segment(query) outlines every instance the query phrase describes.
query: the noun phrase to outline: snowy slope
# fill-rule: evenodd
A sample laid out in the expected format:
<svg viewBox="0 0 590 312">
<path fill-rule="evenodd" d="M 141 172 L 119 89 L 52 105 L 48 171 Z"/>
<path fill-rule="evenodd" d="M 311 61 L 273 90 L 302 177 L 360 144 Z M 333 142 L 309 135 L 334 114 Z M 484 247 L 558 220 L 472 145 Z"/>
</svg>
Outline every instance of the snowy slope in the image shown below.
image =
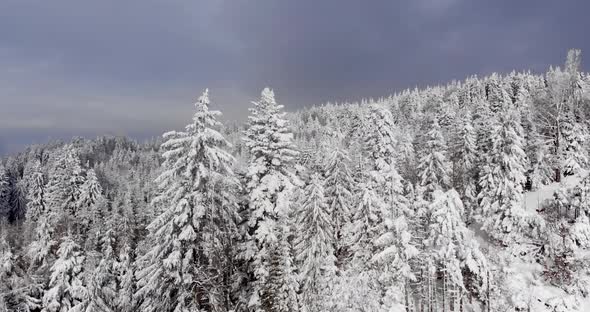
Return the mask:
<svg viewBox="0 0 590 312">
<path fill-rule="evenodd" d="M 500 291 L 502 294 L 491 295 L 496 298 L 501 297 L 507 302 L 492 302 L 492 311 L 512 307 L 518 308 L 522 311 L 547 312 L 590 312 L 590 298 L 583 298 L 568 294 L 564 290 L 547 284 L 542 277 L 543 267 L 532 259 L 520 256 L 522 251 L 530 250 L 530 246 L 516 245 L 509 249 L 497 247 L 489 243 L 489 237 L 479 228 L 480 224 L 473 224 L 472 229 L 476 239 L 483 250 L 495 260 L 493 271 L 502 271 L 507 279 L 502 282 L 503 286 Z M 561 187 L 570 188 L 576 186 L 589 172 L 583 171 L 576 175 L 565 177 L 561 183 L 553 183 L 533 192 L 527 192 L 523 198 L 523 207 L 528 213 L 535 214 L 540 204 L 553 197 L 554 192 Z M 466 311 L 478 311 L 477 307 L 470 307 Z"/>
<path fill-rule="evenodd" d="M 555 191 L 562 187 L 570 188 L 578 184 L 582 179 L 588 175 L 588 170 L 583 170 L 575 175 L 566 177 L 559 183 L 553 183 L 545 186 L 535 191 L 525 193 L 522 204 L 524 209 L 529 212 L 536 211 L 545 200 L 552 198 Z"/>
<path fill-rule="evenodd" d="M 546 284 L 542 278 L 543 267 L 539 264 L 532 261 L 526 261 L 516 255 L 518 254 L 512 251 L 512 255 L 507 255 L 509 264 L 505 269 L 508 277 L 506 284 L 508 292 L 513 294 L 509 299 L 511 304 L 525 310 L 543 312 L 547 311 L 574 312 L 586 312 L 590 311 L 590 298 L 582 298 L 568 294 L 562 289 Z M 576 186 L 582 179 L 588 175 L 588 171 L 583 171 L 578 174 L 564 178 L 561 183 L 553 183 L 543 187 L 538 190 L 526 193 L 523 199 L 523 207 L 530 213 L 536 211 L 543 202 L 552 198 L 554 192 L 560 188 L 570 188 Z"/>
</svg>

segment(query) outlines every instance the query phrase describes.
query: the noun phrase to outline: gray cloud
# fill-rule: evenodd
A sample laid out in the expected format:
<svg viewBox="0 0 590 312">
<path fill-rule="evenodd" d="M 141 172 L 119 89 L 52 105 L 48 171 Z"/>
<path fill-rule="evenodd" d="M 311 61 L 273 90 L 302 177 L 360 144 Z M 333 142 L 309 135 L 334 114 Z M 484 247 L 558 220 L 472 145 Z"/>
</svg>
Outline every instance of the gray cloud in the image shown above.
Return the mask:
<svg viewBox="0 0 590 312">
<path fill-rule="evenodd" d="M 77 1 L 73 0 L 5 0 L 0 3 L 0 142 L 4 142 L 4 150 L 14 150 L 31 142 L 41 142 L 49 138 L 109 133 L 151 136 L 173 128 L 181 128 L 187 121 L 194 101 L 205 87 L 210 87 L 215 107 L 223 111 L 227 119 L 243 119 L 252 100 L 264 86 L 272 86 L 281 102 L 290 110 L 327 101 L 357 100 L 363 97 L 377 97 L 410 87 L 441 83 L 471 75 L 531 69 L 538 72 L 544 71 L 550 64 L 561 64 L 569 47 L 590 51 L 585 32 L 590 26 L 586 16 L 590 6 L 586 1 L 512 1 L 420 0 L 408 2 L 386 0 L 366 2 L 350 0 L 333 1 L 217 0 L 198 1 L 180 0 Z"/>
</svg>

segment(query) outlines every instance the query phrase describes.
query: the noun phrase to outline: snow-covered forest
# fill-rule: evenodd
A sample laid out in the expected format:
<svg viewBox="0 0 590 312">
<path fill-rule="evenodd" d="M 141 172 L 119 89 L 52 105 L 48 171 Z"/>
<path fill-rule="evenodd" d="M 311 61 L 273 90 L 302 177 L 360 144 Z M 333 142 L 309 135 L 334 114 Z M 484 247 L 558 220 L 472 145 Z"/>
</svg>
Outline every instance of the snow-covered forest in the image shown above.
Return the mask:
<svg viewBox="0 0 590 312">
<path fill-rule="evenodd" d="M 215 100 L 215 90 L 205 90 L 195 103 L 192 117 L 184 129 L 165 133 L 162 138 L 143 144 L 124 137 L 82 138 L 27 147 L 25 151 L 0 160 L 0 311 L 127 311 L 235 311 L 368 311 L 432 312 L 437 311 L 590 311 L 590 178 L 588 174 L 590 143 L 590 74 L 580 71 L 581 52 L 571 49 L 564 65 L 550 68 L 545 74 L 519 73 L 473 77 L 446 85 L 404 91 L 387 97 L 355 103 L 326 104 L 288 113 L 280 103 L 280 90 L 265 88 L 252 104 L 247 122 L 221 123 Z"/>
</svg>

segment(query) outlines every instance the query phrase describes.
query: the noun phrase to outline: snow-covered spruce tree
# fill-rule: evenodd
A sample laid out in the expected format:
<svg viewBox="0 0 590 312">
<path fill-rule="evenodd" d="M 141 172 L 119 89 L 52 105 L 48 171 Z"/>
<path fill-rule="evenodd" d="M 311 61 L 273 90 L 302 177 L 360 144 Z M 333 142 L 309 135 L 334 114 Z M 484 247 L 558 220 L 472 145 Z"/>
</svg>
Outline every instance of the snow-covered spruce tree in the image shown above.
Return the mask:
<svg viewBox="0 0 590 312">
<path fill-rule="evenodd" d="M 5 218 L 7 219 L 9 216 L 11 208 L 10 205 L 10 195 L 11 191 L 10 186 L 10 178 L 2 162 L 0 162 L 0 219 Z"/>
<path fill-rule="evenodd" d="M 493 73 L 490 77 L 485 80 L 485 86 L 487 102 L 491 111 L 495 113 L 499 112 L 508 108 L 508 106 L 512 104 L 510 97 L 506 91 L 501 77 L 497 73 Z"/>
<path fill-rule="evenodd" d="M 6 239 L 4 230 L 0 228 L 0 282 L 0 311 L 32 311 L 39 308 L 39 301 L 31 295 L 40 290 L 39 285 L 30 280 L 20 265 L 18 253 L 13 252 L 12 248 Z"/>
<path fill-rule="evenodd" d="M 453 165 L 452 185 L 460 194 L 466 210 L 465 217 L 467 221 L 471 221 L 471 213 L 477 203 L 477 199 L 476 188 L 477 184 L 476 175 L 477 154 L 476 143 L 476 132 L 472 125 L 471 114 L 467 113 L 458 117 L 454 126 L 450 146 L 450 155 Z"/>
<path fill-rule="evenodd" d="M 116 276 L 118 288 L 118 294 L 115 303 L 118 311 L 125 312 L 131 312 L 136 311 L 136 304 L 134 297 L 136 282 L 134 274 L 134 263 L 132 257 L 132 249 L 127 245 L 123 245 L 118 260 L 115 264 Z"/>
<path fill-rule="evenodd" d="M 420 181 L 420 185 L 424 188 L 424 193 L 428 200 L 431 194 L 436 190 L 444 190 L 448 187 L 450 183 L 446 153 L 446 144 L 436 117 L 431 119 L 426 123 L 429 129 L 424 136 L 424 141 L 420 142 L 419 153 L 420 157 L 418 165 Z"/>
<path fill-rule="evenodd" d="M 413 294 L 411 302 L 416 309 L 420 311 L 428 311 L 428 307 L 432 294 L 433 277 L 431 273 L 431 268 L 433 268 L 433 260 L 429 253 L 429 248 L 426 244 L 429 234 L 429 224 L 431 216 L 431 212 L 429 208 L 429 202 L 424 199 L 423 188 L 418 185 L 415 187 L 408 183 L 406 190 L 406 196 L 410 203 L 409 207 L 413 213 L 412 217 L 409 221 L 409 226 L 413 244 L 417 250 L 418 256 L 409 259 L 409 264 L 416 278 L 409 281 L 410 286 L 410 290 Z"/>
<path fill-rule="evenodd" d="M 100 222 L 100 217 L 99 205 L 103 203 L 102 187 L 98 181 L 94 170 L 89 168 L 86 172 L 86 177 L 83 183 L 80 187 L 80 192 L 77 200 L 79 223 L 78 230 L 83 242 L 85 241 L 91 228 L 98 222 Z"/>
<path fill-rule="evenodd" d="M 381 204 L 376 211 L 377 223 L 376 235 L 370 238 L 373 245 L 371 263 L 380 269 L 379 281 L 383 295 L 383 308 L 389 309 L 400 302 L 399 284 L 406 288 L 408 280 L 414 278 L 408 261 L 416 255 L 416 248 L 412 245 L 411 234 L 408 228 L 408 219 L 411 214 L 406 199 L 403 195 L 402 179 L 397 170 L 394 156 L 396 143 L 394 133 L 395 125 L 390 111 L 384 107 L 373 105 L 370 118 L 372 126 L 365 142 L 368 153 L 372 161 L 371 182 L 378 198 L 377 202 Z M 407 300 L 403 304 L 408 305 Z"/>
<path fill-rule="evenodd" d="M 256 311 L 292 311 L 297 308 L 291 304 L 296 300 L 290 297 L 290 292 L 278 294 L 282 289 L 297 288 L 292 284 L 292 268 L 288 268 L 290 254 L 286 253 L 289 248 L 280 248 L 280 244 L 287 244 L 288 233 L 285 233 L 294 187 L 300 184 L 299 180 L 293 173 L 293 159 L 297 154 L 292 143 L 292 134 L 288 128 L 281 105 L 277 104 L 272 90 L 265 88 L 261 94 L 261 100 L 253 102 L 254 107 L 250 109 L 249 123 L 244 140 L 250 154 L 247 172 L 247 189 L 249 194 L 248 223 L 249 228 L 241 254 L 248 263 L 252 281 L 248 303 L 250 309 Z M 282 259 L 284 266 L 277 267 L 277 257 Z M 272 276 L 273 282 L 277 288 L 270 287 L 269 280 Z M 277 270 L 282 270 L 278 275 Z"/>
<path fill-rule="evenodd" d="M 13 179 L 12 187 L 12 191 L 10 197 L 10 201 L 11 211 L 10 215 L 12 221 L 20 220 L 24 220 L 27 208 L 27 193 L 26 180 L 22 178 Z"/>
<path fill-rule="evenodd" d="M 379 235 L 378 231 L 380 226 L 378 209 L 383 205 L 381 199 L 374 190 L 371 183 L 362 182 L 357 185 L 355 200 L 356 204 L 351 224 L 346 229 L 346 240 L 353 257 L 354 266 L 366 268 L 372 255 L 374 247 L 374 238 Z"/>
<path fill-rule="evenodd" d="M 441 286 L 442 290 L 440 304 L 435 310 L 448 311 L 459 310 L 460 300 L 468 289 L 475 292 L 469 296 L 478 296 L 485 285 L 488 270 L 487 261 L 479 249 L 477 243 L 463 221 L 464 208 L 459 195 L 454 189 L 444 192 L 437 190 L 433 195 L 433 200 L 429 208 L 432 214 L 429 226 L 429 233 L 426 243 L 436 264 L 439 276 L 442 276 Z M 464 272 L 468 274 L 464 277 Z"/>
<path fill-rule="evenodd" d="M 522 148 L 522 141 L 520 125 L 518 116 L 514 111 L 508 110 L 498 114 L 498 119 L 493 123 L 491 135 L 491 149 L 487 156 L 487 161 L 483 166 L 479 181 L 480 191 L 478 195 L 481 209 L 478 213 L 478 218 L 483 228 L 492 238 L 505 244 L 510 243 L 510 238 L 526 224 L 526 219 L 521 204 L 523 186 L 526 180 L 525 174 L 526 156 Z"/>
<path fill-rule="evenodd" d="M 383 221 L 386 217 L 397 217 L 406 212 L 402 207 L 396 205 L 401 201 L 405 201 L 402 195 L 403 192 L 402 179 L 397 170 L 395 160 L 395 151 L 396 143 L 394 131 L 395 127 L 391 113 L 387 108 L 377 105 L 372 105 L 370 119 L 371 128 L 367 129 L 365 140 L 365 151 L 368 155 L 371 166 L 369 169 L 370 182 L 382 201 L 382 206 L 377 210 L 379 221 Z"/>
<path fill-rule="evenodd" d="M 53 229 L 51 225 L 47 214 L 42 214 L 39 219 L 36 226 L 34 239 L 29 246 L 27 252 L 31 262 L 31 268 L 35 270 L 38 269 L 42 271 L 48 268 L 51 261 L 53 248 L 55 247 L 57 242 L 53 238 Z"/>
<path fill-rule="evenodd" d="M 325 194 L 334 227 L 335 254 L 338 262 L 341 262 L 346 252 L 345 236 L 344 229 L 351 221 L 354 198 L 353 194 L 355 182 L 352 175 L 349 165 L 351 161 L 346 150 L 336 144 L 326 161 L 324 168 L 325 174 Z"/>
<path fill-rule="evenodd" d="M 125 185 L 121 201 L 116 204 L 113 210 L 117 217 L 113 221 L 117 234 L 118 242 L 122 245 L 128 245 L 132 250 L 138 245 L 138 240 L 146 234 L 145 228 L 148 224 L 150 209 L 144 209 L 143 195 L 141 194 L 139 185 Z M 131 173 L 131 178 L 134 179 L 135 174 Z"/>
<path fill-rule="evenodd" d="M 118 311 L 116 301 L 119 296 L 118 291 L 115 267 L 115 257 L 113 247 L 115 243 L 115 239 L 113 230 L 107 230 L 102 236 L 100 241 L 101 245 L 101 258 L 98 264 L 94 269 L 92 274 L 87 275 L 85 283 L 87 290 L 87 295 L 85 299 L 81 304 L 84 312 L 105 312 Z"/>
<path fill-rule="evenodd" d="M 334 251 L 334 226 L 330 209 L 325 200 L 323 182 L 319 174 L 315 173 L 303 192 L 298 214 L 298 236 L 296 240 L 296 258 L 300 265 L 301 294 L 304 311 L 325 311 L 329 309 L 328 305 L 331 292 L 331 287 L 336 269 Z"/>
<path fill-rule="evenodd" d="M 517 94 L 515 105 L 521 113 L 521 123 L 523 130 L 523 149 L 527 157 L 527 188 L 535 190 L 544 185 L 548 184 L 553 180 L 554 176 L 549 149 L 541 133 L 539 133 L 538 125 L 535 121 L 534 107 L 532 105 L 532 99 L 530 93 L 526 88 L 522 87 Z"/>
<path fill-rule="evenodd" d="M 45 190 L 45 200 L 50 224 L 55 231 L 55 234 L 60 236 L 70 229 L 76 234 L 78 221 L 78 201 L 80 193 L 80 187 L 84 182 L 83 170 L 81 168 L 77 150 L 73 145 L 67 145 L 58 151 L 53 163 Z"/>
<path fill-rule="evenodd" d="M 286 224 L 286 220 L 280 220 L 277 230 L 277 244 L 270 246 L 269 256 L 268 275 L 260 299 L 260 307 L 261 311 L 298 311 L 300 310 L 297 298 L 298 282 L 295 270 L 293 251 L 288 236 L 291 231 L 290 226 Z"/>
<path fill-rule="evenodd" d="M 588 157 L 586 149 L 583 146 L 588 135 L 587 130 L 579 123 L 573 121 L 573 118 L 568 118 L 562 124 L 562 132 L 564 149 L 563 154 L 562 171 L 564 175 L 572 175 L 579 172 L 582 168 L 586 168 L 588 163 Z"/>
<path fill-rule="evenodd" d="M 41 215 L 42 214 L 47 214 L 45 200 L 45 184 L 40 162 L 37 160 L 30 174 L 28 189 L 28 198 L 26 215 L 25 215 L 27 226 L 27 232 L 34 232 L 38 221 Z"/>
<path fill-rule="evenodd" d="M 136 296 L 141 311 L 196 311 L 200 310 L 225 311 L 229 309 L 228 281 L 226 272 L 231 255 L 224 254 L 235 232 L 234 204 L 223 197 L 228 191 L 237 188 L 238 183 L 231 169 L 233 157 L 224 149 L 230 145 L 215 128 L 221 124 L 216 119 L 220 112 L 209 110 L 208 90 L 197 101 L 193 122 L 187 126 L 185 132 L 170 132 L 164 135 L 166 142 L 162 144 L 164 163 L 164 170 L 156 181 L 159 186 L 160 193 L 153 201 L 153 205 L 160 205 L 165 209 L 148 227 L 149 233 L 147 238 L 150 248 L 139 260 L 142 269 L 137 272 L 138 284 Z"/>
<path fill-rule="evenodd" d="M 487 162 L 487 158 L 492 148 L 492 130 L 495 117 L 486 101 L 482 100 L 481 101 L 474 103 L 473 120 L 473 125 L 476 135 L 476 148 L 478 156 L 476 162 L 476 178 L 478 182 L 483 172 L 482 173 L 483 168 Z M 476 185 L 476 194 L 478 194 L 480 190 L 479 185 Z"/>
<path fill-rule="evenodd" d="M 51 268 L 49 287 L 46 291 L 43 297 L 43 312 L 60 312 L 75 311 L 81 308 L 81 305 L 87 296 L 87 291 L 82 281 L 83 265 L 85 258 L 81 252 L 79 247 L 69 235 L 63 238 L 57 253 L 58 257 Z"/>
</svg>

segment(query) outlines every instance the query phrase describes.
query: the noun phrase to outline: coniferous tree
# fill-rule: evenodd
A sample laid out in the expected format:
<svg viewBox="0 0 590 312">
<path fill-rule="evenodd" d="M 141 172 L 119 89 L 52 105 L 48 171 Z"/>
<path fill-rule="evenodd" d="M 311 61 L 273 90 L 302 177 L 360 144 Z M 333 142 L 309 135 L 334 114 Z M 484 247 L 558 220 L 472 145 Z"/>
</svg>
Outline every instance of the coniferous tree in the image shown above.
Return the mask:
<svg viewBox="0 0 590 312">
<path fill-rule="evenodd" d="M 115 240 L 114 234 L 112 230 L 107 230 L 101 238 L 101 259 L 91 275 L 86 276 L 87 279 L 85 284 L 87 289 L 87 294 L 86 299 L 82 304 L 85 312 L 106 312 L 117 311 L 116 300 L 119 296 L 115 269 L 115 257 L 113 247 Z"/>
<path fill-rule="evenodd" d="M 51 172 L 45 190 L 45 200 L 48 213 L 48 220 L 55 234 L 62 234 L 68 229 L 72 229 L 75 235 L 77 232 L 79 218 L 78 217 L 79 210 L 78 203 L 80 192 L 80 187 L 84 182 L 77 149 L 72 145 L 68 145 L 58 152 L 52 166 Z"/>
<path fill-rule="evenodd" d="M 4 218 L 8 218 L 11 210 L 10 203 L 10 192 L 11 194 L 10 185 L 10 178 L 3 164 L 0 161 L 0 219 Z"/>
<path fill-rule="evenodd" d="M 485 230 L 495 239 L 507 244 L 511 236 L 526 224 L 526 219 L 520 201 L 522 197 L 523 187 L 526 180 L 525 175 L 526 156 L 522 148 L 522 141 L 520 125 L 517 114 L 512 111 L 507 111 L 500 114 L 498 120 L 493 124 L 491 141 L 493 146 L 487 157 L 487 161 L 483 168 L 479 183 L 481 190 L 478 197 L 482 209 L 479 213 L 479 217 Z"/>
<path fill-rule="evenodd" d="M 81 252 L 80 248 L 70 236 L 65 236 L 60 244 L 57 254 L 58 256 L 50 271 L 51 273 L 49 283 L 49 287 L 46 291 L 43 297 L 43 312 L 64 312 L 79 309 L 83 302 L 87 297 L 87 291 L 82 281 L 83 265 L 85 258 Z"/>
<path fill-rule="evenodd" d="M 224 272 L 221 272 L 224 259 L 220 257 L 234 232 L 234 203 L 218 198 L 216 183 L 224 183 L 223 187 L 231 188 L 238 185 L 231 168 L 234 159 L 225 149 L 229 144 L 215 128 L 220 125 L 216 118 L 221 113 L 209 110 L 208 90 L 206 90 L 196 103 L 196 111 L 193 117 L 193 123 L 189 124 L 184 132 L 169 132 L 163 136 L 168 140 L 163 144 L 164 170 L 156 181 L 159 185 L 160 193 L 154 200 L 154 204 L 166 207 L 162 212 L 148 227 L 148 239 L 151 243 L 150 249 L 140 260 L 144 267 L 137 273 L 138 281 L 138 289 L 136 294 L 139 306 L 144 311 L 176 311 L 208 309 L 215 311 L 221 311 L 228 308 L 225 300 L 228 296 Z"/>
<path fill-rule="evenodd" d="M 444 139 L 441 132 L 441 129 L 436 118 L 433 118 L 427 123 L 430 130 L 426 132 L 424 140 L 421 145 L 420 152 L 421 156 L 419 160 L 418 168 L 419 170 L 420 184 L 424 189 L 426 195 L 428 196 L 436 190 L 445 190 L 450 183 L 449 174 L 447 167 L 446 149 Z"/>
<path fill-rule="evenodd" d="M 118 293 L 115 302 L 118 311 L 125 312 L 131 312 L 136 310 L 136 303 L 134 299 L 134 295 L 136 283 L 133 264 L 132 251 L 128 245 L 124 245 L 121 250 L 118 261 L 115 264 L 116 277 L 118 288 Z"/>
<path fill-rule="evenodd" d="M 379 276 L 378 280 L 384 295 L 383 302 L 384 308 L 389 309 L 395 304 L 399 304 L 398 283 L 406 284 L 408 279 L 414 279 L 409 263 L 410 259 L 416 255 L 416 250 L 412 243 L 408 225 L 408 219 L 411 213 L 407 204 L 407 200 L 403 195 L 402 179 L 397 170 L 394 156 L 396 143 L 394 132 L 395 126 L 391 113 L 383 107 L 373 106 L 371 114 L 371 122 L 373 126 L 366 142 L 369 154 L 372 160 L 371 181 L 376 191 L 379 204 L 376 217 L 378 221 L 375 236 L 369 237 L 375 248 L 372 252 L 372 262 L 384 272 Z"/>
<path fill-rule="evenodd" d="M 588 162 L 587 151 L 583 148 L 587 135 L 587 130 L 583 128 L 583 126 L 576 122 L 569 120 L 565 120 L 562 124 L 562 132 L 564 148 L 564 156 L 562 166 L 563 175 L 572 175 L 579 172 L 582 169 L 586 167 Z"/>
<path fill-rule="evenodd" d="M 40 216 L 47 213 L 46 209 L 45 198 L 45 185 L 43 173 L 41 171 L 41 165 L 39 161 L 37 161 L 32 171 L 29 184 L 27 208 L 26 214 L 27 230 L 31 232 L 35 231 L 35 226 L 39 220 Z"/>
<path fill-rule="evenodd" d="M 0 229 L 0 281 L 3 281 L 0 284 L 0 311 L 33 311 L 39 308 L 40 301 L 34 297 L 35 293 L 41 292 L 40 285 L 31 280 L 20 265 L 18 251 L 15 252 L 6 239 L 6 233 L 5 229 Z"/>
<path fill-rule="evenodd" d="M 326 304 L 335 273 L 334 238 L 334 226 L 330 208 L 327 204 L 324 195 L 324 187 L 320 175 L 316 173 L 311 178 L 310 182 L 303 192 L 298 219 L 299 233 L 296 246 L 297 254 L 297 259 L 300 263 L 301 295 L 305 311 L 324 311 L 329 308 Z"/>
<path fill-rule="evenodd" d="M 472 125 L 471 114 L 466 114 L 459 118 L 453 134 L 451 146 L 452 151 L 451 156 L 454 174 L 452 179 L 454 188 L 459 192 L 463 201 L 466 211 L 465 217 L 468 222 L 471 218 L 471 213 L 477 203 L 476 196 L 477 198 L 476 189 L 477 184 L 476 177 L 477 152 L 476 145 L 476 132 Z"/>
<path fill-rule="evenodd" d="M 40 215 L 35 228 L 34 239 L 28 247 L 27 251 L 31 264 L 31 270 L 34 271 L 44 272 L 50 267 L 53 256 L 53 249 L 57 246 L 57 241 L 54 237 L 54 231 L 49 219 L 49 213 L 44 213 Z"/>
<path fill-rule="evenodd" d="M 293 163 L 296 152 L 292 143 L 292 134 L 287 127 L 281 105 L 276 103 L 273 91 L 267 88 L 262 91 L 260 101 L 253 102 L 254 106 L 250 111 L 249 123 L 244 140 L 250 154 L 247 172 L 247 189 L 249 193 L 248 230 L 242 252 L 242 257 L 249 262 L 249 271 L 253 278 L 248 305 L 252 310 L 264 309 L 270 311 L 294 310 L 295 306 L 290 306 L 295 299 L 290 297 L 291 292 L 287 291 L 282 297 L 272 298 L 276 289 L 272 289 L 268 281 L 272 278 L 274 286 L 280 289 L 288 289 L 297 288 L 292 283 L 292 270 L 289 266 L 292 261 L 286 247 L 281 248 L 280 244 L 288 244 L 284 240 L 289 237 L 287 224 L 294 186 L 299 185 L 299 180 L 293 173 Z"/>
<path fill-rule="evenodd" d="M 26 180 L 22 178 L 19 178 L 14 181 L 10 198 L 10 202 L 11 210 L 10 216 L 12 221 L 22 220 L 25 219 L 25 216 L 27 208 L 27 193 Z"/>
<path fill-rule="evenodd" d="M 456 309 L 460 299 L 467 290 L 466 285 L 470 283 L 469 288 L 481 291 L 486 282 L 488 268 L 487 261 L 479 249 L 477 244 L 474 240 L 473 235 L 467 228 L 463 220 L 464 208 L 459 195 L 455 190 L 450 190 L 444 193 L 440 190 L 433 193 L 433 201 L 428 208 L 432 211 L 427 244 L 432 252 L 432 256 L 442 278 L 442 310 L 446 311 L 452 308 Z M 464 276 L 464 272 L 474 277 L 469 280 Z M 477 292 L 470 295 L 479 295 Z"/>
<path fill-rule="evenodd" d="M 80 192 L 77 205 L 81 211 L 80 215 L 82 219 L 84 230 L 88 229 L 92 221 L 97 221 L 100 217 L 96 205 L 102 198 L 102 188 L 99 182 L 93 169 L 86 170 L 86 178 L 84 182 L 80 188 Z"/>
<path fill-rule="evenodd" d="M 352 173 L 349 168 L 350 159 L 346 150 L 340 147 L 335 147 L 326 161 L 325 170 L 325 195 L 331 214 L 331 219 L 334 225 L 334 237 L 335 253 L 339 261 L 343 261 L 344 254 L 346 254 L 345 237 L 344 229 L 351 221 L 354 202 L 354 198 L 353 194 L 355 182 L 352 176 Z"/>
</svg>

